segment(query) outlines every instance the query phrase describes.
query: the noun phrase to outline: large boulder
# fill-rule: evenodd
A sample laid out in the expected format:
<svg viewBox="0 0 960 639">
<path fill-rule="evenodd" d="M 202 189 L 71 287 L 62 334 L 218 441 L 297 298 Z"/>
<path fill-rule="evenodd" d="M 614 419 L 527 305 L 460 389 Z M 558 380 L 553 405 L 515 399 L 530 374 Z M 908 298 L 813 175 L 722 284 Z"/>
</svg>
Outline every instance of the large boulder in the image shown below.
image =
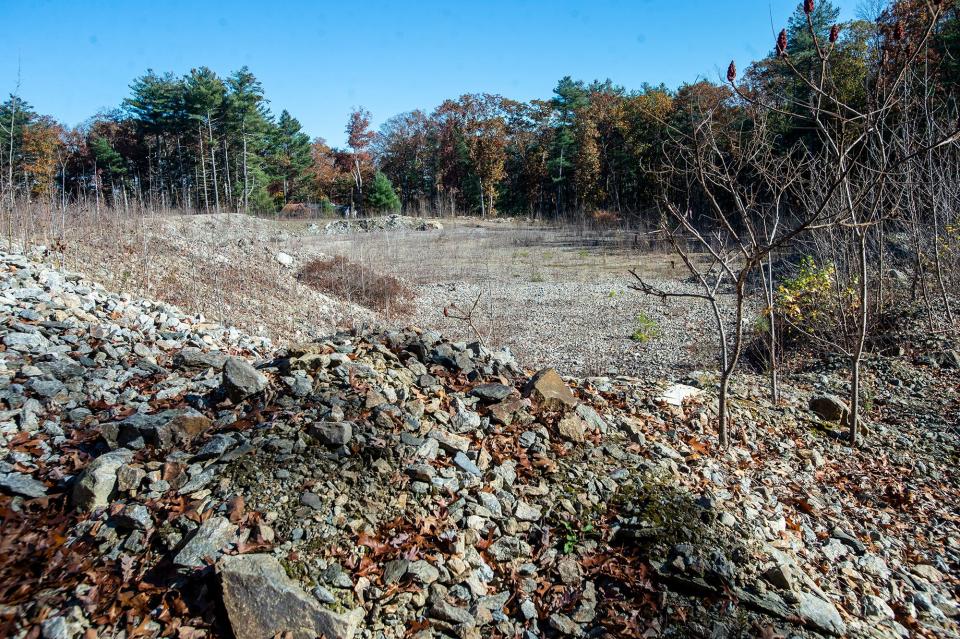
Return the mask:
<svg viewBox="0 0 960 639">
<path fill-rule="evenodd" d="M 825 421 L 834 422 L 838 422 L 845 421 L 850 412 L 847 406 L 841 399 L 833 395 L 824 394 L 812 397 L 809 403 L 809 407 L 812 412 Z"/>
<path fill-rule="evenodd" d="M 525 394 L 530 397 L 542 408 L 548 410 L 563 410 L 575 408 L 579 401 L 571 390 L 565 383 L 557 371 L 551 368 L 546 368 L 535 374 L 527 384 Z"/>
<path fill-rule="evenodd" d="M 72 500 L 76 507 L 83 511 L 88 511 L 107 506 L 116 489 L 118 469 L 125 463 L 131 460 L 133 454 L 130 450 L 120 449 L 102 455 L 91 462 L 75 482 L 72 493 Z"/>
<path fill-rule="evenodd" d="M 268 384 L 268 379 L 244 359 L 234 357 L 228 359 L 224 365 L 222 376 L 222 387 L 226 395 L 234 402 L 239 402 L 266 389 Z"/>
<path fill-rule="evenodd" d="M 266 639 L 288 633 L 295 639 L 313 639 L 320 637 L 331 639 L 352 639 L 362 616 L 361 610 L 340 614 L 325 608 L 288 576 L 277 559 L 270 554 L 252 554 L 227 557 L 222 560 L 219 568 L 223 601 L 235 639 Z"/>
</svg>

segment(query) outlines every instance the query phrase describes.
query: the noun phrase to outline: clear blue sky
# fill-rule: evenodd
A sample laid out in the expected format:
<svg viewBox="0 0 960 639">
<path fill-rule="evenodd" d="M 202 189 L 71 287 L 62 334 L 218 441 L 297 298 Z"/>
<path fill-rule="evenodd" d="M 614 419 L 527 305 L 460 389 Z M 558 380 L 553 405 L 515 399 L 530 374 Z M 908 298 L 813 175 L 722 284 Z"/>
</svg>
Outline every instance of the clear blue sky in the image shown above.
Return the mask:
<svg viewBox="0 0 960 639">
<path fill-rule="evenodd" d="M 549 97 L 558 79 L 567 74 L 583 80 L 609 79 L 628 88 L 664 82 L 672 88 L 698 77 L 717 78 L 732 58 L 741 69 L 773 47 L 775 29 L 782 27 L 799 0 L 470 0 L 345 1 L 217 1 L 0 0 L 5 35 L 0 40 L 0 95 L 6 96 L 15 86 L 19 59 L 22 81 L 20 93 L 38 111 L 74 126 L 101 109 L 119 106 L 132 80 L 149 68 L 181 74 L 204 64 L 223 74 L 247 64 L 263 84 L 274 113 L 286 108 L 300 120 L 308 133 L 341 145 L 347 114 L 354 105 L 370 109 L 376 126 L 391 115 L 417 108 L 431 110 L 444 99 L 470 92 L 498 93 L 520 100 Z M 861 0 L 834 0 L 845 20 L 855 16 Z"/>
</svg>

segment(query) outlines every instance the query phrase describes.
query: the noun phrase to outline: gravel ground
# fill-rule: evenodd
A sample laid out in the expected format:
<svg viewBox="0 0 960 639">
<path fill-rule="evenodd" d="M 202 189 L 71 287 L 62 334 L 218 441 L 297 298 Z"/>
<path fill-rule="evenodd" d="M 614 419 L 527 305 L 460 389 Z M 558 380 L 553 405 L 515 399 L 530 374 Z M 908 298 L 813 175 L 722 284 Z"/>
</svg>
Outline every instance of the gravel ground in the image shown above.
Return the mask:
<svg viewBox="0 0 960 639">
<path fill-rule="evenodd" d="M 628 268 L 638 269 L 647 280 L 669 291 L 694 290 L 681 266 L 674 267 L 668 254 L 638 237 L 615 231 L 601 233 L 575 228 L 558 228 L 511 220 L 443 219 L 442 230 L 397 230 L 327 236 L 321 223 L 274 221 L 235 213 L 131 220 L 114 232 L 81 228 L 67 245 L 65 265 L 122 290 L 153 297 L 283 344 L 333 332 L 337 328 L 381 323 L 395 328 L 411 324 L 437 329 L 456 339 L 475 340 L 476 334 L 467 323 L 444 317 L 443 308 L 453 303 L 468 308 L 480 296 L 473 322 L 489 346 L 510 349 L 527 367 L 554 366 L 569 375 L 625 374 L 639 376 L 652 373 L 676 378 L 691 370 L 715 367 L 714 319 L 708 305 L 689 300 L 663 300 L 633 292 Z M 417 293 L 412 314 L 380 318 L 351 300 L 335 299 L 300 283 L 295 276 L 299 267 L 311 260 L 341 253 L 373 270 L 402 278 Z M 647 339 L 630 339 L 641 327 Z"/>
<path fill-rule="evenodd" d="M 409 316 L 391 319 L 394 325 L 409 323 L 434 328 L 457 339 L 476 339 L 476 332 L 466 322 L 443 316 L 443 309 L 452 304 L 468 310 L 479 297 L 473 324 L 490 346 L 510 349 L 523 364 L 534 367 L 551 365 L 570 375 L 624 374 L 635 375 L 654 373 L 677 376 L 694 369 L 714 367 L 716 351 L 713 314 L 707 304 L 689 300 L 663 300 L 634 291 L 628 269 L 636 269 L 649 281 L 668 291 L 695 291 L 696 287 L 683 281 L 686 272 L 655 246 L 633 247 L 634 237 L 615 232 L 600 234 L 502 221 L 483 223 L 445 220 L 443 232 L 370 233 L 299 241 L 328 254 L 340 253 L 411 282 L 417 292 L 416 311 Z M 641 328 L 649 339 L 630 339 Z"/>
</svg>

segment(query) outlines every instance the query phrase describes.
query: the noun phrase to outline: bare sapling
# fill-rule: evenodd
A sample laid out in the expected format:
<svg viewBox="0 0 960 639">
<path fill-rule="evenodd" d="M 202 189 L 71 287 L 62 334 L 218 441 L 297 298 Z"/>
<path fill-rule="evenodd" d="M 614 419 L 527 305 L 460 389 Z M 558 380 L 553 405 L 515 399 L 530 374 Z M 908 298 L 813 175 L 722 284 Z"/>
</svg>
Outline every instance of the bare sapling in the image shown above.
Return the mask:
<svg viewBox="0 0 960 639">
<path fill-rule="evenodd" d="M 469 307 L 464 307 L 454 303 L 450 304 L 443 309 L 443 316 L 449 318 L 464 322 L 472 331 L 476 336 L 482 346 L 485 342 L 483 336 L 476 324 L 475 316 L 483 293 L 481 291 L 477 296 Z"/>
</svg>

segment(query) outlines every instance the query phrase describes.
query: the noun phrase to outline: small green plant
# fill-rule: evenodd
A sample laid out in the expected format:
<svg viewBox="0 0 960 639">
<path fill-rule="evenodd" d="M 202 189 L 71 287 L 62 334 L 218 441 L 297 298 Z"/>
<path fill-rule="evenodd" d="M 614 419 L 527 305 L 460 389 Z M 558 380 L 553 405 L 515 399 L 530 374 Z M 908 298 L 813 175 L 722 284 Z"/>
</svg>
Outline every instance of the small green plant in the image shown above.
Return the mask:
<svg viewBox="0 0 960 639">
<path fill-rule="evenodd" d="M 636 324 L 635 329 L 631 337 L 632 340 L 639 343 L 645 343 L 659 335 L 659 330 L 655 321 L 644 313 L 639 313 L 635 320 Z"/>
<path fill-rule="evenodd" d="M 530 282 L 535 283 L 541 283 L 545 281 L 544 276 L 538 271 L 534 271 L 531 275 Z"/>
<path fill-rule="evenodd" d="M 588 523 L 581 527 L 576 527 L 568 521 L 563 521 L 561 524 L 563 528 L 563 532 L 562 537 L 563 541 L 562 550 L 563 554 L 571 554 L 575 549 L 578 543 L 589 536 L 594 530 L 593 523 Z"/>
<path fill-rule="evenodd" d="M 588 250 L 584 249 L 583 249 L 578 252 L 578 254 L 581 258 L 585 258 L 589 257 L 590 254 Z"/>
</svg>

